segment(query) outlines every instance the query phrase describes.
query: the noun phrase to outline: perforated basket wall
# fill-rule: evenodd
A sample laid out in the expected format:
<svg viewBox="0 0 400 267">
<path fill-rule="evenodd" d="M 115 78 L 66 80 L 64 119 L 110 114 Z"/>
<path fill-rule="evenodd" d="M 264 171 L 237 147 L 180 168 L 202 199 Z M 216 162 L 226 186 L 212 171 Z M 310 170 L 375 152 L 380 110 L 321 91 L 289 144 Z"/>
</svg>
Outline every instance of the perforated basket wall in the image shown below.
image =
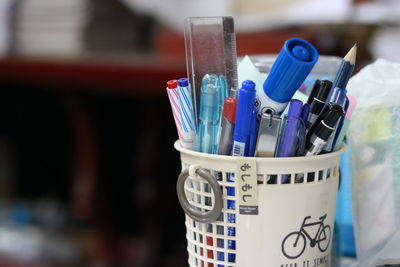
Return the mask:
<svg viewBox="0 0 400 267">
<path fill-rule="evenodd" d="M 339 160 L 344 148 L 337 152 L 311 157 L 281 158 L 251 158 L 257 163 L 257 174 L 259 209 L 259 215 L 247 215 L 239 214 L 238 203 L 238 184 L 235 178 L 238 162 L 238 158 L 200 153 L 182 149 L 177 141 L 174 146 L 181 154 L 182 170 L 189 169 L 189 175 L 184 186 L 186 197 L 190 204 L 200 211 L 208 211 L 212 209 L 215 200 L 214 193 L 207 182 L 196 173 L 196 169 L 200 168 L 208 170 L 217 179 L 223 194 L 223 206 L 221 214 L 217 221 L 210 223 L 200 223 L 187 216 L 185 222 L 187 233 L 188 250 L 190 266 L 237 266 L 241 267 L 278 266 L 289 264 L 300 266 L 309 260 L 309 266 L 313 266 L 315 258 L 321 262 L 318 266 L 329 266 L 329 254 L 333 230 L 333 223 L 339 179 Z M 295 247 L 288 243 L 285 238 L 294 232 L 300 236 L 298 243 Z M 313 227 L 319 227 L 315 237 L 316 245 L 311 246 L 313 235 L 309 229 Z M 281 184 L 282 178 L 288 179 L 289 183 Z"/>
</svg>

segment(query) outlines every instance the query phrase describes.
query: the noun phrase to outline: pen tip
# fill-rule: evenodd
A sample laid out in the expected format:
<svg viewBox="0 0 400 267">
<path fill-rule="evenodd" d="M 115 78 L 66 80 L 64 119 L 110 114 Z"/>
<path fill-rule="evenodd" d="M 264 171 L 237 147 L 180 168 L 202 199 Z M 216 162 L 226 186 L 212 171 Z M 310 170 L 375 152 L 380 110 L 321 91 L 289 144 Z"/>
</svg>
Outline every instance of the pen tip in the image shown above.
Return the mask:
<svg viewBox="0 0 400 267">
<path fill-rule="evenodd" d="M 345 56 L 343 59 L 346 61 L 351 62 L 349 63 L 354 65 L 355 63 L 357 51 L 357 44 L 356 42 Z"/>
</svg>

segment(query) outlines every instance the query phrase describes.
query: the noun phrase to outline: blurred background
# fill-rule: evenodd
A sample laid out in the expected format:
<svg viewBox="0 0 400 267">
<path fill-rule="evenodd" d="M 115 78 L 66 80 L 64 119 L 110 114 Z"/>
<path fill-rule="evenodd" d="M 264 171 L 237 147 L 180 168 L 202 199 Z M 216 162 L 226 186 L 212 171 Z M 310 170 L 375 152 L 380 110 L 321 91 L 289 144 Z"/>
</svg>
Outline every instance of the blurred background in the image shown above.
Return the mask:
<svg viewBox="0 0 400 267">
<path fill-rule="evenodd" d="M 177 136 L 165 89 L 166 81 L 186 76 L 185 55 L 183 33 L 183 18 L 190 16 L 231 15 L 235 17 L 238 55 L 278 53 L 284 41 L 292 37 L 300 37 L 313 43 L 321 54 L 343 57 L 354 43 L 358 42 L 357 70 L 379 57 L 399 61 L 398 44 L 400 40 L 400 2 L 396 0 L 234 0 L 198 0 L 0 0 L 0 262 L 0 266 L 187 266 L 187 257 L 183 213 L 176 198 L 175 185 L 180 170 L 179 153 L 172 148 Z"/>
</svg>

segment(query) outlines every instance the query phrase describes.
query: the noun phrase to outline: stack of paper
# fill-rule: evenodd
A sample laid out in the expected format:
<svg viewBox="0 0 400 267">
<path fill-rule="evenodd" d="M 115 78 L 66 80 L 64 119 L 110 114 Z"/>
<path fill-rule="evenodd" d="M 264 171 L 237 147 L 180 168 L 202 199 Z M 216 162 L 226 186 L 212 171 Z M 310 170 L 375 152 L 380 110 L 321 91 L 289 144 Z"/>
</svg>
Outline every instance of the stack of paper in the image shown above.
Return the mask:
<svg viewBox="0 0 400 267">
<path fill-rule="evenodd" d="M 45 54 L 68 55 L 81 53 L 83 49 L 83 34 L 87 20 L 88 0 L 38 0 L 32 1 L 28 0 L 24 0 L 19 3 L 16 17 L 15 28 L 15 45 L 16 51 L 22 54 Z"/>
</svg>

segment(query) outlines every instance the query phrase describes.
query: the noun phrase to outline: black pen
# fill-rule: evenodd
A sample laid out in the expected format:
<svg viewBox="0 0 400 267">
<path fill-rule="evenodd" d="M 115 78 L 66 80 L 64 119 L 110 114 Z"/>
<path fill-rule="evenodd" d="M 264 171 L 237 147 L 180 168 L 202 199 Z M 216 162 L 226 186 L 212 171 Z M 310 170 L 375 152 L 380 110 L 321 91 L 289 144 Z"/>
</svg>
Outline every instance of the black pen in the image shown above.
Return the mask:
<svg viewBox="0 0 400 267">
<path fill-rule="evenodd" d="M 306 145 L 306 152 L 305 156 L 318 155 L 322 150 L 328 139 L 335 129 L 335 127 L 340 118 L 344 116 L 344 112 L 342 106 L 333 103 L 330 107 L 328 114 L 323 118 L 309 138 L 307 138 Z"/>
<path fill-rule="evenodd" d="M 310 108 L 310 113 L 308 117 L 308 121 L 306 126 L 308 130 L 309 130 L 320 114 L 323 108 L 324 108 L 325 102 L 332 87 L 332 82 L 328 80 L 317 80 L 315 83 L 313 91 L 316 91 L 311 101 Z"/>
</svg>

